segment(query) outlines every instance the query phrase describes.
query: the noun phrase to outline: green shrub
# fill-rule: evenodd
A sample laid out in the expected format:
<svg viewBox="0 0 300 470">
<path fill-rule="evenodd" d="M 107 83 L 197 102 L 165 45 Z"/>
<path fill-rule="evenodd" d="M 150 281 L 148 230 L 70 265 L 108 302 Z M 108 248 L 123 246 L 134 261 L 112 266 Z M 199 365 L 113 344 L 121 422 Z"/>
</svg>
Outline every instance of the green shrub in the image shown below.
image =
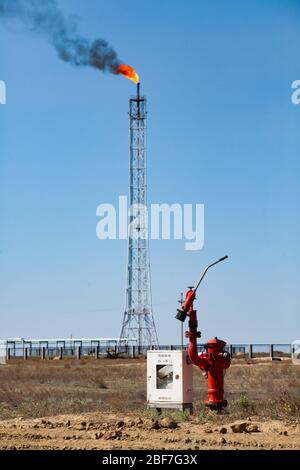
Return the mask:
<svg viewBox="0 0 300 470">
<path fill-rule="evenodd" d="M 243 395 L 237 400 L 237 404 L 240 409 L 244 411 L 248 411 L 251 407 L 251 405 L 248 398 L 244 395 Z"/>
</svg>

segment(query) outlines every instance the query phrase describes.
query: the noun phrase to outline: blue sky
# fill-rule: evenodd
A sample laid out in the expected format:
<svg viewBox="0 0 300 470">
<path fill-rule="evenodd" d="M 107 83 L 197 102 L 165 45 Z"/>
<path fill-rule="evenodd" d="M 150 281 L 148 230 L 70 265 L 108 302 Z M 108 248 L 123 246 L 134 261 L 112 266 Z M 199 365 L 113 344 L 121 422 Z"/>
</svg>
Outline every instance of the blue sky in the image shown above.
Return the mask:
<svg viewBox="0 0 300 470">
<path fill-rule="evenodd" d="M 77 15 L 81 32 L 90 38 L 103 37 L 116 49 L 122 59 L 136 68 L 141 77 L 143 92 L 148 96 L 148 157 L 149 203 L 205 203 L 205 246 L 200 252 L 185 252 L 183 241 L 152 241 L 150 245 L 154 314 L 161 343 L 179 343 L 180 324 L 174 318 L 180 292 L 196 281 L 205 264 L 227 253 L 230 259 L 209 273 L 198 295 L 197 308 L 203 341 L 215 335 L 229 342 L 290 342 L 300 336 L 299 295 L 299 201 L 300 106 L 291 104 L 291 83 L 300 77 L 299 53 L 300 33 L 300 2 L 268 0 L 229 1 L 163 0 L 102 1 L 58 0 L 65 13 Z M 96 208 L 101 202 L 117 203 L 119 195 L 128 193 L 128 97 L 135 91 L 132 83 L 124 78 L 85 68 L 75 68 L 59 60 L 54 49 L 41 37 L 19 31 L 15 25 L 7 30 L 0 24 L 0 79 L 7 83 L 7 104 L 0 107 L 0 230 L 1 338 L 12 337 L 119 336 L 125 301 L 126 241 L 101 241 L 96 238 Z"/>
</svg>

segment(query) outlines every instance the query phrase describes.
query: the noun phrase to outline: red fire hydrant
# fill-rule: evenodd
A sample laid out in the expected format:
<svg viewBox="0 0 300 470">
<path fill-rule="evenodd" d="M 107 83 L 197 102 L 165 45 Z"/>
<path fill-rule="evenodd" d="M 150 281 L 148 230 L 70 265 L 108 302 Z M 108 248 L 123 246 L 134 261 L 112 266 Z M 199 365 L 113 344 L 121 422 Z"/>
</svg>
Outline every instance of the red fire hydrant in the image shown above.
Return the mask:
<svg viewBox="0 0 300 470">
<path fill-rule="evenodd" d="M 193 308 L 193 303 L 196 297 L 196 292 L 208 269 L 215 264 L 227 258 L 226 256 L 206 268 L 202 276 L 195 289 L 190 288 L 186 295 L 185 300 L 175 317 L 181 321 L 184 321 L 186 317 L 189 317 L 189 330 L 185 334 L 189 341 L 188 353 L 192 363 L 199 367 L 207 377 L 208 381 L 208 397 L 204 404 L 214 410 L 220 411 L 227 406 L 227 400 L 224 399 L 224 373 L 225 369 L 229 368 L 231 362 L 230 355 L 225 349 L 226 343 L 216 337 L 208 341 L 207 346 L 207 352 L 198 354 L 197 339 L 202 335 L 198 330 L 197 312 Z"/>
<path fill-rule="evenodd" d="M 187 312 L 187 316 L 189 316 L 189 331 L 186 332 L 186 337 L 189 338 L 189 344 L 188 351 L 191 361 L 203 371 L 204 371 L 207 376 L 208 382 L 208 397 L 204 404 L 212 409 L 220 411 L 227 406 L 227 402 L 224 398 L 224 370 L 230 366 L 230 354 L 224 350 L 226 343 L 220 339 L 216 338 L 209 340 L 207 344 L 207 353 L 202 353 L 198 354 L 197 339 L 201 334 L 197 330 L 198 325 L 196 312 L 191 305 L 191 309 Z"/>
</svg>

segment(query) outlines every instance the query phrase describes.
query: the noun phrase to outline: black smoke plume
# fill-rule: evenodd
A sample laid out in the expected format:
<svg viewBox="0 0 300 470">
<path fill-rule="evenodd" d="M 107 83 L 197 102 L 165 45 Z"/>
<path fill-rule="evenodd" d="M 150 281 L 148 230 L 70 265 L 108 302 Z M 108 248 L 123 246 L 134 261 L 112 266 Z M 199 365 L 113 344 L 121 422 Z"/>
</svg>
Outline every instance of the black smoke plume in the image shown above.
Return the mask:
<svg viewBox="0 0 300 470">
<path fill-rule="evenodd" d="M 16 20 L 21 22 L 27 30 L 46 37 L 56 50 L 60 58 L 64 61 L 76 66 L 90 66 L 100 70 L 116 73 L 120 62 L 115 51 L 105 40 L 101 38 L 91 41 L 83 37 L 78 34 L 76 20 L 72 17 L 66 17 L 62 12 L 57 4 L 56 0 L 0 0 L 0 21 L 7 21 Z"/>
</svg>

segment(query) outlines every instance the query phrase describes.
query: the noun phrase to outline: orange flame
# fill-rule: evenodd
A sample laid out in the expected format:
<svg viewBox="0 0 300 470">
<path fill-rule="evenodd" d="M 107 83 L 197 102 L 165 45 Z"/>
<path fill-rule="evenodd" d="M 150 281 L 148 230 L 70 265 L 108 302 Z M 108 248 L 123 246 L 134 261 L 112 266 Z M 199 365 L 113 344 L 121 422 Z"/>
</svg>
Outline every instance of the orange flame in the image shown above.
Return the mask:
<svg viewBox="0 0 300 470">
<path fill-rule="evenodd" d="M 119 74 L 121 74 L 125 76 L 136 83 L 139 83 L 139 76 L 131 66 L 124 64 L 120 64 L 118 68 L 116 73 Z"/>
</svg>

